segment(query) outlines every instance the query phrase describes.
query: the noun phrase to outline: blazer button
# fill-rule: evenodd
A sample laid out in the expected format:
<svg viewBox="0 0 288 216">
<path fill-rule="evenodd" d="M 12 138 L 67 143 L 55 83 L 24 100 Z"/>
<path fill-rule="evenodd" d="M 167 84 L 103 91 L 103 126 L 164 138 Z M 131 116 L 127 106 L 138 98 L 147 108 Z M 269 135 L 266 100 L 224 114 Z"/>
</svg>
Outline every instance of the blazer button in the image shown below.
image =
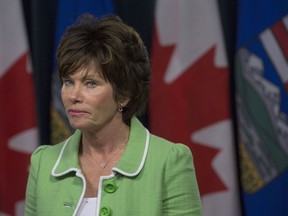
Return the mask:
<svg viewBox="0 0 288 216">
<path fill-rule="evenodd" d="M 112 215 L 112 211 L 110 207 L 102 207 L 100 210 L 100 216 L 111 216 Z"/>
<path fill-rule="evenodd" d="M 105 183 L 104 187 L 104 191 L 108 193 L 114 193 L 117 189 L 115 182 L 111 182 L 113 181 Z"/>
</svg>

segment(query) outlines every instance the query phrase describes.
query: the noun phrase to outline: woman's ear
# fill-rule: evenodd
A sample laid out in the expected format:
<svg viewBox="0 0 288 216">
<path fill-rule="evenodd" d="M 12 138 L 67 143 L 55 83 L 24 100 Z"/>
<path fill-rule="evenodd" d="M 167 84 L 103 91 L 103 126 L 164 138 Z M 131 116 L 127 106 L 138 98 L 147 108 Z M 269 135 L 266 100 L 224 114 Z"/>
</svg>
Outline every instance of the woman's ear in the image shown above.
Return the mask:
<svg viewBox="0 0 288 216">
<path fill-rule="evenodd" d="M 122 97 L 121 99 L 118 99 L 117 105 L 117 109 L 122 111 L 124 107 L 125 108 L 126 107 L 130 100 L 130 98 L 126 97 L 127 98 Z"/>
<path fill-rule="evenodd" d="M 127 107 L 125 106 L 129 103 L 130 99 L 131 98 L 127 98 L 123 100 L 122 99 L 121 104 L 124 106 L 122 107 Z"/>
<path fill-rule="evenodd" d="M 123 107 L 124 109 L 129 102 L 129 99 L 124 99 L 126 100 L 121 100 L 121 102 L 119 102 L 117 108 L 119 112 L 122 112 L 123 111 Z"/>
</svg>

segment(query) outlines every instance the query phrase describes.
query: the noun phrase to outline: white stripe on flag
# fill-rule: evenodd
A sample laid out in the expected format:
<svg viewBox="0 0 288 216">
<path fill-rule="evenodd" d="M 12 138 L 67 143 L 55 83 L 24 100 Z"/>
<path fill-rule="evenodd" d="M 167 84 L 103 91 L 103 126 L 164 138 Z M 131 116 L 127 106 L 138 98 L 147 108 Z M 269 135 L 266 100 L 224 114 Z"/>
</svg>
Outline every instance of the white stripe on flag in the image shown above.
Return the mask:
<svg viewBox="0 0 288 216">
<path fill-rule="evenodd" d="M 285 26 L 287 31 L 288 31 L 288 15 L 287 15 L 283 18 L 283 22 Z"/>
<path fill-rule="evenodd" d="M 273 34 L 270 29 L 267 29 L 260 34 L 260 39 L 267 53 L 276 69 L 276 70 L 280 77 L 283 83 L 287 83 L 288 81 L 288 65 L 284 55 L 283 54 L 283 53 Z"/>
<path fill-rule="evenodd" d="M 27 47 L 28 49 L 26 38 L 24 34 L 26 32 L 24 26 L 25 28 L 24 22 L 22 8 L 19 0 L 0 0 L 0 8 L 2 9 L 0 15 L 0 27 L 1 25 L 0 33 L 0 41 L 4 42 L 6 43 L 0 43 L 0 51 L 1 49 L 0 58 L 0 78 L 6 73 L 8 68 L 13 64 L 15 60 L 19 59 L 20 56 L 27 51 Z M 11 28 L 12 25 L 16 28 Z"/>
</svg>

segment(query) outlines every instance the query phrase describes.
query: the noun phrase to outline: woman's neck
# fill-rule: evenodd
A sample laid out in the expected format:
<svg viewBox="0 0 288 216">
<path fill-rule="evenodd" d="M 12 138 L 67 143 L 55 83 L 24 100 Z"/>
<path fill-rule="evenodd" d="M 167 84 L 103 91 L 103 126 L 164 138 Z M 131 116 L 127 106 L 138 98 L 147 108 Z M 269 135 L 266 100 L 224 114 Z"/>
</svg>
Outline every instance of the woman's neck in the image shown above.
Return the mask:
<svg viewBox="0 0 288 216">
<path fill-rule="evenodd" d="M 118 124 L 112 124 L 110 127 L 108 126 L 99 131 L 92 133 L 94 132 L 87 132 L 83 131 L 82 134 L 82 142 L 81 149 L 80 153 L 84 154 L 88 154 L 92 156 L 95 154 L 97 155 L 101 154 L 102 156 L 107 155 L 113 152 L 118 148 L 124 143 L 128 141 L 130 130 L 129 126 L 128 126 L 123 122 L 122 122 Z"/>
</svg>

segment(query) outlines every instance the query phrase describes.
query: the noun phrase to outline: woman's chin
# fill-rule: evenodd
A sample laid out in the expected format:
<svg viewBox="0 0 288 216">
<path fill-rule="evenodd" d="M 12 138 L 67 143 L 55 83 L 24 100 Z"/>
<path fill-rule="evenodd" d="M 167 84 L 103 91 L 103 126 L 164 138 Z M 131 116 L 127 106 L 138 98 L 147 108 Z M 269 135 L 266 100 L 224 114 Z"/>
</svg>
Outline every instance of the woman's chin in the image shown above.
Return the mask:
<svg viewBox="0 0 288 216">
<path fill-rule="evenodd" d="M 80 129 L 81 130 L 87 127 L 87 124 L 84 124 L 80 122 L 73 122 L 75 121 L 71 122 L 70 120 L 70 124 L 72 128 L 76 129 Z"/>
</svg>

